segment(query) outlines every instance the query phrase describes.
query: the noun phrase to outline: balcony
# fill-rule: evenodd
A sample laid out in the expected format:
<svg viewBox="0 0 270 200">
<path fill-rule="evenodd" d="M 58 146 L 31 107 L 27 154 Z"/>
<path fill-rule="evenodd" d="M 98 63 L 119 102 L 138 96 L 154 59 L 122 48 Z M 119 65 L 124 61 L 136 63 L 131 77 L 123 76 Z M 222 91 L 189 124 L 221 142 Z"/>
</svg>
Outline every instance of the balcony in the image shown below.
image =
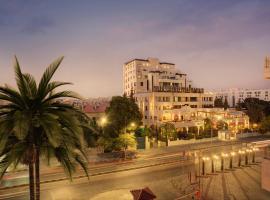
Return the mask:
<svg viewBox="0 0 270 200">
<path fill-rule="evenodd" d="M 185 88 L 183 87 L 167 86 L 154 86 L 153 88 L 153 92 L 168 92 L 185 93 L 204 93 L 204 89 L 202 88 L 194 88 L 190 87 L 189 89 L 189 87 Z"/>
</svg>

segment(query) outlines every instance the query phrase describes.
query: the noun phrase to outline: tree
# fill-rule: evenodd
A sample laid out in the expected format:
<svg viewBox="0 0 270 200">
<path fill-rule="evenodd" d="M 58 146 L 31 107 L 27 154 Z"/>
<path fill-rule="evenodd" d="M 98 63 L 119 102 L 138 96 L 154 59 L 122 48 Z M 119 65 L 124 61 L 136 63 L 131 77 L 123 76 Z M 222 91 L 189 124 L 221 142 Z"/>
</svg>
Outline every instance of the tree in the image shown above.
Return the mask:
<svg viewBox="0 0 270 200">
<path fill-rule="evenodd" d="M 270 103 L 266 101 L 261 100 L 257 98 L 248 98 L 238 105 L 238 109 L 243 110 L 249 117 L 251 122 L 254 123 L 260 123 L 266 116 L 270 115 Z"/>
<path fill-rule="evenodd" d="M 220 130 L 228 130 L 228 125 L 225 121 L 221 120 L 220 119 L 217 123 L 217 129 Z"/>
<path fill-rule="evenodd" d="M 87 163 L 83 139 L 83 126 L 88 127 L 79 120 L 86 117 L 83 113 L 72 106 L 61 102 L 61 98 L 78 98 L 77 95 L 70 91 L 54 91 L 61 86 L 71 84 L 67 82 L 50 81 L 64 58 L 62 57 L 56 60 L 46 69 L 38 85 L 33 76 L 26 73 L 22 73 L 19 63 L 15 56 L 15 73 L 18 90 L 12 88 L 8 86 L 4 87 L 0 86 L 0 100 L 5 100 L 5 105 L 0 105 L 0 178 L 2 178 L 8 167 L 12 165 L 24 164 L 28 166 L 29 170 L 29 180 L 30 200 L 40 200 L 40 156 L 44 156 L 49 162 L 52 157 L 56 157 L 64 169 L 67 175 L 71 178 L 76 168 L 76 162 L 80 165 L 88 176 Z"/>
<path fill-rule="evenodd" d="M 97 141 L 97 144 L 100 148 L 101 146 L 103 150 L 103 152 L 110 151 L 112 150 L 113 143 L 113 139 L 104 137 L 105 136 L 100 136 Z"/>
<path fill-rule="evenodd" d="M 131 99 L 125 96 L 115 96 L 114 98 L 113 96 L 109 106 L 106 110 L 106 114 L 109 122 L 110 122 L 105 128 L 104 130 L 105 134 L 106 134 L 113 138 L 117 138 L 121 133 L 125 133 L 126 130 L 133 127 L 129 127 L 130 124 L 133 123 L 137 125 L 137 126 L 141 124 L 141 122 L 142 116 L 136 103 Z"/>
<path fill-rule="evenodd" d="M 227 98 L 225 98 L 224 103 L 224 108 L 226 111 L 229 107 L 228 101 Z"/>
<path fill-rule="evenodd" d="M 214 107 L 220 108 L 224 108 L 223 98 L 221 97 L 216 97 L 214 101 Z"/>
<path fill-rule="evenodd" d="M 120 148 L 124 150 L 124 159 L 126 159 L 126 151 L 128 148 L 129 147 L 135 147 L 137 143 L 134 135 L 126 133 L 122 134 L 120 134 L 117 141 L 118 141 L 118 144 Z"/>
<path fill-rule="evenodd" d="M 166 146 L 168 146 L 168 142 L 169 138 L 173 138 L 171 137 L 175 138 L 176 136 L 176 130 L 174 124 L 170 123 L 165 123 L 161 125 L 160 128 L 161 135 L 164 139 L 165 136 Z"/>
<path fill-rule="evenodd" d="M 84 140 L 86 141 L 87 147 L 95 147 L 97 146 L 97 142 L 98 138 L 102 135 L 102 129 L 98 124 L 95 119 L 85 119 L 84 123 L 88 125 L 85 127 L 83 127 L 84 131 Z"/>
<path fill-rule="evenodd" d="M 204 118 L 204 129 L 207 130 L 211 130 L 212 126 L 212 122 L 210 118 L 206 118 L 205 120 Z"/>
<path fill-rule="evenodd" d="M 270 130 L 270 116 L 269 116 L 265 118 L 264 118 L 261 123 L 260 126 L 260 131 L 263 133 L 269 132 Z"/>
</svg>

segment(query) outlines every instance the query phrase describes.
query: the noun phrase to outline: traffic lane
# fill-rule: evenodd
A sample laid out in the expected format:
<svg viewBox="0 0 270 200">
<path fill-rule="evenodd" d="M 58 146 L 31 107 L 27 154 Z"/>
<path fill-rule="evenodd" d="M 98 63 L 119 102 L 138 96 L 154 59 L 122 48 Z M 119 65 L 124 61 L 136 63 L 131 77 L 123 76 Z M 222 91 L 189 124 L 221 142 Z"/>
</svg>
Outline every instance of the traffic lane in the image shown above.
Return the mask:
<svg viewBox="0 0 270 200">
<path fill-rule="evenodd" d="M 154 159 L 146 160 L 142 160 L 134 162 L 129 162 L 128 164 L 124 165 L 114 165 L 104 166 L 100 168 L 97 168 L 89 169 L 89 175 L 92 176 L 100 174 L 108 173 L 112 173 L 125 170 L 130 170 L 138 168 L 149 167 L 166 163 L 175 162 L 181 162 L 187 161 L 187 157 L 185 157 L 178 155 L 174 155 L 170 156 L 166 156 Z M 2 184 L 2 188 L 5 187 L 9 187 L 27 184 L 28 182 L 28 174 L 27 172 L 23 172 L 18 177 L 17 175 L 13 178 L 14 177 L 10 177 L 7 179 L 3 179 Z M 41 175 L 41 182 L 57 180 L 63 179 L 67 179 L 62 168 L 60 171 L 56 172 L 52 168 L 52 173 L 42 174 Z M 80 177 L 85 175 L 84 171 L 82 169 L 78 169 L 76 173 L 75 172 L 74 177 Z"/>
<path fill-rule="evenodd" d="M 95 167 L 94 168 L 89 170 L 91 176 L 97 174 L 115 172 L 123 170 L 129 170 L 135 168 L 140 168 L 145 166 L 163 164 L 161 163 L 171 162 L 179 160 L 183 160 L 183 156 L 182 158 L 183 153 L 181 152 L 176 154 L 170 155 L 162 155 L 158 157 L 149 158 L 142 160 L 143 159 L 131 161 L 124 164 L 115 165 L 111 165 L 111 164 L 107 166 L 106 165 L 99 167 L 101 168 Z M 211 156 L 211 154 L 216 153 L 228 152 L 232 150 L 239 149 L 241 149 L 243 145 L 241 144 L 236 144 L 234 145 L 230 144 L 226 144 L 226 145 L 215 147 L 210 148 L 212 149 L 205 149 L 198 151 L 189 151 L 192 152 L 196 152 L 197 155 L 206 156 Z M 19 178 L 14 177 L 16 178 L 13 179 L 11 178 L 7 180 L 4 180 L 2 185 L 3 187 L 20 185 L 27 184 L 28 182 L 28 175 L 26 171 L 24 175 L 20 175 Z M 42 182 L 62 179 L 66 179 L 66 177 L 62 169 L 60 168 L 59 167 L 60 171 L 56 172 L 55 173 L 53 168 L 52 171 L 54 173 L 42 174 L 41 175 L 41 180 Z M 78 171 L 75 175 L 75 177 L 82 176 L 85 174 L 82 170 L 78 170 Z"/>
<path fill-rule="evenodd" d="M 72 196 L 72 198 L 84 200 L 85 199 L 89 199 L 95 195 L 103 192 L 111 190 L 115 190 L 123 188 L 128 188 L 132 189 L 141 188 L 163 180 L 168 184 L 170 179 L 174 178 L 180 175 L 187 174 L 190 170 L 194 170 L 194 165 L 180 165 L 176 163 L 166 165 L 129 171 L 125 171 L 116 173 L 97 176 L 91 177 L 89 181 L 85 178 L 79 179 L 72 182 L 64 181 L 60 181 L 52 183 L 44 184 L 41 185 L 42 190 L 41 194 L 43 200 L 51 200 L 54 198 L 67 199 Z M 21 200 L 28 199 L 28 187 L 20 188 L 19 195 L 16 195 L 14 190 L 14 196 L 9 198 L 5 197 L 0 199 Z M 162 184 L 159 188 L 155 189 L 157 194 L 164 195 L 162 192 Z M 64 191 L 70 195 L 65 195 Z M 56 196 L 61 194 L 65 196 Z"/>
</svg>

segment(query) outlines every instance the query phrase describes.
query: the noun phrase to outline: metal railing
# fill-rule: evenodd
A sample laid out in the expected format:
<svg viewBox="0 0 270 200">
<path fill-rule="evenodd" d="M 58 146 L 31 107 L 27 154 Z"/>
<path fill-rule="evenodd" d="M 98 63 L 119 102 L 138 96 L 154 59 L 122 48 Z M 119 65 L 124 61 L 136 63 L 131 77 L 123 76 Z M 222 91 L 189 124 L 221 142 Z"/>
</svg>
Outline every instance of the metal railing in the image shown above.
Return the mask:
<svg viewBox="0 0 270 200">
<path fill-rule="evenodd" d="M 204 89 L 202 88 L 194 88 L 190 87 L 192 88 L 186 87 L 188 88 L 183 87 L 167 86 L 154 86 L 153 88 L 153 92 L 170 92 L 187 93 L 204 93 Z"/>
</svg>

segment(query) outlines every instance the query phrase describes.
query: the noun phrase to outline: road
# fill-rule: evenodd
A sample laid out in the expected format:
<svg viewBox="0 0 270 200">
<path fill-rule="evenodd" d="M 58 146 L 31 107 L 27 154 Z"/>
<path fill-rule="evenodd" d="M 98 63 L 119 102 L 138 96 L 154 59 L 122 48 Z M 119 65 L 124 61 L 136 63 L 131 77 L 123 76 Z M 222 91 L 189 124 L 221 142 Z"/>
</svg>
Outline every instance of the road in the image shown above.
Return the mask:
<svg viewBox="0 0 270 200">
<path fill-rule="evenodd" d="M 128 193 L 128 190 L 147 186 L 151 186 L 159 196 L 159 199 L 171 199 L 177 197 L 179 194 L 175 188 L 177 187 L 173 182 L 174 179 L 183 179 L 187 177 L 187 172 L 194 171 L 195 167 L 193 160 L 185 160 L 188 158 L 180 156 L 183 150 L 202 152 L 205 154 L 219 153 L 238 149 L 242 147 L 242 143 L 233 144 L 229 143 L 215 143 L 211 149 L 207 148 L 209 144 L 194 145 L 191 147 L 183 147 L 163 148 L 163 149 L 139 154 L 140 157 L 136 160 L 123 163 L 114 164 L 108 164 L 97 166 L 92 166 L 90 169 L 90 181 L 83 177 L 83 173 L 79 172 L 75 174 L 75 179 L 70 183 L 65 177 L 62 171 L 57 171 L 57 169 L 52 169 L 51 173 L 41 175 L 41 179 L 43 182 L 41 186 L 42 190 L 41 194 L 43 200 L 78 199 L 90 199 L 91 197 L 111 191 L 122 190 Z M 28 187 L 23 185 L 15 188 L 0 188 L 0 199 L 21 200 L 28 199 Z M 254 138 L 247 141 L 241 141 L 245 143 L 258 140 L 258 138 Z M 20 176 L 27 172 L 20 172 Z M 169 191 L 168 194 L 163 192 L 161 191 Z M 28 180 L 24 176 L 24 180 Z M 166 197 L 163 195 L 169 195 Z"/>
</svg>

